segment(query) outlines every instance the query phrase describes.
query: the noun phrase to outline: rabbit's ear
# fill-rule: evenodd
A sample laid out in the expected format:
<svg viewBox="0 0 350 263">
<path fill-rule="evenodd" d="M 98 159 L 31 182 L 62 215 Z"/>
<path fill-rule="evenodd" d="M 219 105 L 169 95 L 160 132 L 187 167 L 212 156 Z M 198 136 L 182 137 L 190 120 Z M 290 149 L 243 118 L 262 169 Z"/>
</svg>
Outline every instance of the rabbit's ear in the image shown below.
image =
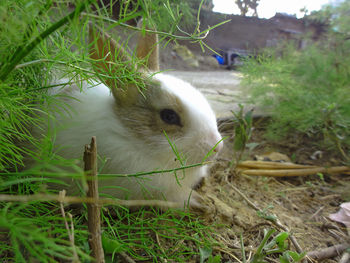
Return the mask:
<svg viewBox="0 0 350 263">
<path fill-rule="evenodd" d="M 152 33 L 142 30 L 139 34 L 136 52 L 136 56 L 140 59 L 145 59 L 146 61 L 146 65 L 145 63 L 146 68 L 150 70 L 151 71 L 159 71 L 159 53 L 158 40 L 158 36 L 156 33 Z M 139 20 L 138 27 L 141 28 L 142 26 L 143 20 Z M 148 30 L 148 27 L 146 27 L 146 30 Z"/>
<path fill-rule="evenodd" d="M 111 90 L 114 97 L 119 104 L 132 104 L 138 94 L 138 90 L 135 85 L 130 83 L 127 78 L 121 77 L 126 74 L 118 74 L 118 72 L 125 71 L 136 71 L 136 67 L 133 64 L 130 56 L 121 45 L 120 45 L 106 33 L 103 32 L 95 27 L 91 26 L 89 27 L 90 56 L 93 60 L 92 65 L 95 71 L 99 73 L 99 77 Z"/>
</svg>

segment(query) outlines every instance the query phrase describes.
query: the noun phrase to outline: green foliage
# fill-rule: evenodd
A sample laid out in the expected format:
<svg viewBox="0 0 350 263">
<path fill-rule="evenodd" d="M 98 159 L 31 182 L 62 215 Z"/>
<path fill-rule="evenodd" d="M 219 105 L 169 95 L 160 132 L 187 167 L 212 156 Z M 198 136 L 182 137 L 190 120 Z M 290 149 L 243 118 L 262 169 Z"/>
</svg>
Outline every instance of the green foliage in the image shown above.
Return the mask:
<svg viewBox="0 0 350 263">
<path fill-rule="evenodd" d="M 35 117 L 35 109 L 32 102 L 27 103 L 31 98 L 22 87 L 14 89 L 4 83 L 0 83 L 0 107 L 2 110 L 0 114 L 0 171 L 8 170 L 17 165 L 22 164 L 23 155 L 27 152 L 15 144 L 15 142 L 26 140 L 32 140 L 29 134 L 27 127 L 30 125 L 36 125 L 37 121 Z"/>
<path fill-rule="evenodd" d="M 322 133 L 324 137 L 323 147 L 338 150 L 344 161 L 349 162 L 350 140 L 350 99 L 348 95 L 350 84 L 350 45 L 349 38 L 350 28 L 349 23 L 350 1 L 346 0 L 337 5 L 327 5 L 321 10 L 306 17 L 306 21 L 315 21 L 320 24 L 329 25 L 329 29 L 323 40 L 309 45 L 301 51 L 290 44 L 276 50 L 268 50 L 256 60 L 249 60 L 243 69 L 245 76 L 243 83 L 251 88 L 254 102 L 272 113 L 272 120 L 268 127 L 268 138 L 278 140 L 299 133 L 303 133 L 309 136 L 319 137 Z"/>
<path fill-rule="evenodd" d="M 209 247 L 202 247 L 204 248 L 199 248 L 200 258 L 200 263 L 204 263 L 206 259 L 207 260 L 210 257 L 212 253 L 212 249 Z"/>
<path fill-rule="evenodd" d="M 198 9 L 193 9 L 188 1 L 182 0 L 168 1 L 170 0 L 152 0 L 152 10 L 149 12 L 153 14 L 154 23 L 159 26 L 157 30 L 170 33 L 180 33 L 179 24 L 186 29 L 193 29 L 196 24 L 196 20 L 195 15 Z"/>
<path fill-rule="evenodd" d="M 233 122 L 235 126 L 234 131 L 234 139 L 233 146 L 234 154 L 233 159 L 231 162 L 230 166 L 234 166 L 233 165 L 237 166 L 239 161 L 240 161 L 245 150 L 248 145 L 247 144 L 251 136 L 252 130 L 252 111 L 250 111 L 244 112 L 244 108 L 243 105 L 239 104 L 240 110 L 236 113 L 237 112 L 232 112 L 235 118 Z"/>
<path fill-rule="evenodd" d="M 194 256 L 199 254 L 201 259 L 205 260 L 211 257 L 211 247 L 217 243 L 211 238 L 211 228 L 203 224 L 199 219 L 192 216 L 185 212 L 169 210 L 165 212 L 161 212 L 156 209 L 148 210 L 144 209 L 134 212 L 129 211 L 128 209 L 111 208 L 102 216 L 106 226 L 103 236 L 103 245 L 105 250 L 111 257 L 115 261 L 116 254 L 122 252 L 127 253 L 137 260 L 148 261 L 155 261 L 161 259 L 177 262 L 186 262 Z M 212 263 L 218 261 L 208 261 Z M 152 237 L 155 237 L 156 241 Z"/>
<path fill-rule="evenodd" d="M 15 143 L 27 140 L 33 140 L 29 133 L 28 127 L 38 124 L 37 116 L 39 111 L 35 109 L 35 105 L 40 99 L 40 93 L 35 95 L 27 90 L 28 87 L 36 84 L 37 80 L 43 77 L 40 67 L 34 66 L 30 68 L 20 68 L 15 73 L 5 77 L 9 77 L 7 82 L 0 81 L 0 171 L 5 171 L 11 169 L 23 163 L 23 156 L 28 151 L 20 147 Z M 20 47 L 27 36 L 23 36 L 27 24 L 32 24 L 31 17 L 37 15 L 37 11 L 41 3 L 29 5 L 26 12 L 20 9 L 19 4 L 26 5 L 20 0 L 18 4 L 14 4 L 10 1 L 2 1 L 0 8 L 0 21 L 3 21 L 0 31 L 0 68 L 2 72 L 10 58 L 10 55 L 17 51 L 16 42 Z M 25 61 L 35 60 L 38 56 L 38 50 L 29 54 Z M 17 15 L 14 16 L 8 15 L 10 10 Z M 20 13 L 21 19 L 17 18 Z"/>
<path fill-rule="evenodd" d="M 327 5 L 320 10 L 312 12 L 312 13 L 304 18 L 309 21 L 315 22 L 320 24 L 329 25 L 332 31 L 339 32 L 348 36 L 349 36 L 350 32 L 350 19 L 349 15 L 350 9 L 350 0 L 344 0 L 334 5 L 334 4 Z"/>
<path fill-rule="evenodd" d="M 73 248 L 68 240 L 66 228 L 62 227 L 63 223 L 62 218 L 54 205 L 39 203 L 27 204 L 13 204 L 9 203 L 1 207 L 0 214 L 0 223 L 1 235 L 0 258 L 9 262 L 31 262 L 31 260 L 40 259 L 40 262 L 58 262 L 55 260 L 70 260 L 73 256 Z M 76 245 L 82 242 L 86 242 L 87 234 L 86 229 L 81 225 L 79 229 L 75 229 Z M 76 249 L 80 258 L 86 260 L 90 258 L 84 249 L 77 247 Z"/>
<path fill-rule="evenodd" d="M 137 0 L 133 8 L 129 8 L 130 1 L 124 1 L 117 20 L 111 19 L 112 13 L 108 5 L 100 8 L 90 5 L 94 0 L 59 1 L 45 0 L 2 0 L 0 4 L 0 185 L 1 194 L 25 195 L 52 191 L 45 188 L 47 182 L 59 182 L 62 177 L 72 177 L 81 176 L 82 172 L 76 165 L 76 160 L 67 160 L 59 156 L 58 149 L 54 148 L 55 129 L 49 125 L 52 117 L 52 107 L 48 111 L 48 105 L 56 105 L 55 112 L 67 112 L 71 111 L 65 103 L 58 104 L 57 97 L 50 92 L 55 79 L 69 79 L 67 85 L 98 77 L 91 69 L 86 46 L 88 23 L 93 22 L 111 31 L 117 26 L 129 27 L 125 22 L 140 16 L 161 28 L 157 23 L 166 23 L 161 18 L 169 19 L 167 26 L 171 25 L 169 31 L 162 32 L 160 36 L 176 39 L 177 24 L 182 18 L 189 19 L 187 6 L 178 7 L 174 4 L 182 4 L 186 1 L 165 1 Z M 77 255 L 80 260 L 86 262 L 90 261 L 86 223 L 86 212 L 74 214 L 72 223 L 74 227 L 75 243 L 71 243 L 59 206 L 55 204 L 48 204 L 43 201 L 24 204 L 0 202 L 0 257 L 3 261 L 26 262 L 36 261 L 45 262 L 72 261 Z M 210 247 L 214 244 L 210 237 L 210 229 L 186 213 L 182 214 L 151 212 L 141 209 L 134 214 L 123 208 L 115 208 L 113 216 L 108 215 L 103 217 L 105 229 L 103 240 L 106 253 L 114 254 L 121 251 L 126 251 L 136 258 L 156 259 L 161 257 L 178 260 L 199 256 L 199 247 Z M 143 87 L 136 72 L 127 72 L 121 67 L 121 71 L 114 74 Z M 179 248 L 175 251 L 154 245 L 155 234 L 161 239 L 171 240 Z M 205 32 L 196 32 L 192 35 L 181 36 L 181 39 L 190 39 L 202 44 L 202 38 Z M 50 127 L 39 131 L 43 134 L 34 136 L 30 131 L 33 126 Z M 33 161 L 31 169 L 21 171 L 25 158 Z M 181 240 L 194 243 L 194 247 L 187 247 Z M 70 168 L 68 173 L 65 167 Z"/>
<path fill-rule="evenodd" d="M 334 12 L 332 24 L 335 30 L 338 32 L 346 34 L 347 34 L 348 37 L 350 34 L 350 19 L 349 15 L 350 9 L 350 0 L 345 0 L 338 5 L 334 7 L 334 9 L 333 14 Z"/>
<path fill-rule="evenodd" d="M 276 254 L 279 255 L 279 259 L 281 263 L 290 263 L 297 262 L 301 261 L 304 257 L 306 253 L 299 254 L 295 252 L 288 250 L 288 242 L 287 240 L 290 235 L 286 232 L 279 232 L 276 236 L 272 236 L 276 231 L 274 228 L 264 232 L 264 237 L 262 241 L 258 247 L 250 262 L 251 263 L 262 263 L 267 262 L 265 258 Z"/>
<path fill-rule="evenodd" d="M 16 1 L 2 1 L 0 8 L 0 17 L 3 22 L 0 29 L 0 58 L 0 113 L 0 171 L 14 170 L 23 164 L 24 155 L 31 156 L 40 143 L 36 138 L 32 137 L 30 131 L 32 126 L 39 126 L 44 120 L 47 115 L 44 104 L 48 99 L 46 86 L 51 80 L 53 74 L 51 70 L 55 63 L 68 64 L 70 59 L 76 55 L 68 50 L 69 42 L 58 44 L 56 30 L 68 23 L 77 13 L 72 13 L 55 22 L 50 22 L 50 16 L 52 12 L 52 1 L 29 1 L 20 0 Z"/>
<path fill-rule="evenodd" d="M 269 211 L 270 210 L 274 207 L 272 205 L 268 205 L 267 207 L 262 210 L 257 211 L 257 215 L 262 218 L 269 221 L 275 222 L 277 219 L 277 218 L 274 214 Z"/>
<path fill-rule="evenodd" d="M 238 113 L 233 112 L 234 115 L 236 119 L 235 120 L 236 124 L 237 124 L 234 131 L 235 138 L 234 139 L 234 143 L 233 148 L 234 146 L 234 151 L 241 151 L 245 149 L 246 144 L 249 139 L 251 135 L 252 123 L 252 111 L 249 111 L 246 113 L 243 112 L 244 108 L 242 105 L 239 105 L 240 109 Z"/>
<path fill-rule="evenodd" d="M 256 60 L 250 60 L 244 67 L 245 78 L 243 84 L 250 87 L 254 103 L 263 107 L 271 113 L 272 120 L 268 127 L 268 135 L 270 139 L 280 139 L 298 132 L 304 133 L 313 136 L 317 134 L 324 134 L 326 139 L 324 146 L 330 146 L 344 153 L 342 157 L 346 158 L 345 150 L 350 148 L 350 98 L 348 94 L 350 83 L 350 65 L 349 42 L 342 39 L 332 40 L 332 41 L 310 45 L 302 50 L 296 49 L 293 45 L 289 45 L 281 51 L 273 51 L 265 54 Z"/>
</svg>

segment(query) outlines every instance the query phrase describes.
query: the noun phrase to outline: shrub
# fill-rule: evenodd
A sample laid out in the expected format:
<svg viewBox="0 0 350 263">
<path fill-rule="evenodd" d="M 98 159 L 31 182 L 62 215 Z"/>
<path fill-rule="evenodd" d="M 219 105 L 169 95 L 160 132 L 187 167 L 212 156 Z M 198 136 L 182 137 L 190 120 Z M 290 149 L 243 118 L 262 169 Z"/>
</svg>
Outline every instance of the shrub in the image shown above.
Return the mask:
<svg viewBox="0 0 350 263">
<path fill-rule="evenodd" d="M 243 84 L 251 89 L 253 102 L 271 112 L 272 120 L 268 127 L 267 135 L 271 138 L 280 139 L 298 132 L 306 133 L 310 136 L 321 133 L 325 136 L 325 146 L 330 146 L 339 149 L 345 159 L 347 159 L 346 149 L 350 149 L 350 98 L 349 94 L 350 82 L 350 43 L 339 36 L 330 41 L 312 44 L 302 50 L 298 50 L 292 45 L 285 46 L 282 52 L 275 50 L 266 52 L 257 59 L 248 61 L 243 68 L 244 76 Z"/>
</svg>

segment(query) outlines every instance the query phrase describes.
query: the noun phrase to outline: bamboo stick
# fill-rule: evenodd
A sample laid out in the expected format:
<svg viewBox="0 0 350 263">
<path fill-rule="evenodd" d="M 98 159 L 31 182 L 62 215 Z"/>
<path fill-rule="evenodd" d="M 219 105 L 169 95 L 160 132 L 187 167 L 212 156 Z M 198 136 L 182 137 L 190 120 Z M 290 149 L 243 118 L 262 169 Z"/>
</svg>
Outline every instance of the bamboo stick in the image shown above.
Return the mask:
<svg viewBox="0 0 350 263">
<path fill-rule="evenodd" d="M 246 168 L 265 169 L 297 169 L 314 168 L 318 166 L 308 165 L 303 165 L 291 163 L 276 162 L 262 161 L 244 161 L 238 164 L 238 168 Z"/>
<path fill-rule="evenodd" d="M 277 177 L 292 176 L 304 176 L 311 175 L 319 173 L 332 174 L 342 173 L 350 170 L 350 167 L 344 166 L 339 166 L 337 167 L 330 167 L 328 168 L 324 167 L 320 167 L 301 169 L 273 169 L 269 170 L 265 169 L 246 169 L 248 170 L 239 169 L 238 171 L 246 175 L 259 176 Z"/>
</svg>

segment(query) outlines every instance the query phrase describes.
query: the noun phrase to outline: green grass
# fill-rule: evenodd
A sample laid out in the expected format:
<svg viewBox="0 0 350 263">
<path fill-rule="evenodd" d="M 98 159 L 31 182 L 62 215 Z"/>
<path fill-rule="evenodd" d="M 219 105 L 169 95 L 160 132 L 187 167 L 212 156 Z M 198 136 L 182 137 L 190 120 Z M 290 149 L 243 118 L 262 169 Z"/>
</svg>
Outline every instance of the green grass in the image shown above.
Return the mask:
<svg viewBox="0 0 350 263">
<path fill-rule="evenodd" d="M 136 1 L 136 7 L 132 9 L 122 9 L 117 20 L 110 20 L 112 10 L 106 5 L 93 14 L 90 4 L 92 0 L 74 1 L 77 8 L 73 10 L 68 8 L 68 1 L 60 1 L 56 7 L 51 0 L 5 0 L 0 2 L 0 171 L 0 194 L 25 195 L 40 193 L 52 193 L 45 185 L 53 181 L 57 183 L 62 176 L 82 176 L 82 170 L 75 165 L 75 160 L 66 160 L 58 155 L 54 146 L 55 130 L 43 131 L 40 137 L 31 135 L 31 126 L 46 126 L 52 117 L 48 105 L 57 104 L 56 111 L 69 111 L 69 107 L 61 103 L 49 93 L 53 79 L 63 77 L 79 82 L 87 79 L 99 77 L 91 69 L 87 51 L 86 39 L 88 23 L 92 21 L 101 27 L 111 29 L 119 25 L 126 26 L 125 21 L 141 15 L 151 23 L 157 25 L 172 25 L 171 29 L 164 27 L 160 35 L 170 41 L 176 39 L 177 23 L 184 19 L 190 19 L 188 6 L 182 10 L 172 2 L 143 0 Z M 156 261 L 161 258 L 182 262 L 199 257 L 200 249 L 204 247 L 212 247 L 215 243 L 212 236 L 214 230 L 187 212 L 172 211 L 160 212 L 156 209 L 143 209 L 133 212 L 125 208 L 109 206 L 103 209 L 102 224 L 104 245 L 110 261 L 119 252 L 124 252 L 135 259 Z M 77 257 L 82 263 L 91 261 L 86 222 L 87 218 L 86 209 L 82 208 L 78 210 L 65 206 L 66 218 L 69 226 L 74 225 L 74 246 L 70 241 L 59 204 L 41 201 L 27 203 L 0 202 L 0 259 L 9 262 L 52 262 L 71 261 Z M 178 38 L 192 40 L 204 46 L 202 39 L 206 32 L 197 32 Z M 124 78 L 141 85 L 133 72 L 120 72 Z M 29 159 L 33 161 L 31 169 L 22 171 L 24 163 Z M 72 215 L 72 223 L 67 215 L 69 211 Z M 87 13 L 79 15 L 84 8 Z M 68 173 L 66 167 L 73 171 Z M 167 16 L 162 14 L 172 12 Z"/>
<path fill-rule="evenodd" d="M 349 133 L 350 121 L 350 98 L 347 94 L 350 83 L 350 76 L 349 41 L 333 38 L 333 40 L 310 45 L 302 50 L 295 49 L 293 45 L 289 45 L 280 50 L 269 51 L 256 60 L 251 60 L 243 67 L 244 77 L 243 84 L 247 86 L 251 91 L 253 102 L 271 113 L 272 120 L 268 125 L 267 135 L 269 139 L 279 140 L 299 134 L 305 134 L 311 138 L 323 136 L 322 149 L 330 148 L 339 151 L 344 161 L 349 161 L 350 139 Z"/>
<path fill-rule="evenodd" d="M 271 112 L 272 120 L 268 125 L 267 135 L 269 139 L 281 140 L 287 137 L 293 137 L 301 134 L 308 136 L 310 140 L 319 142 L 318 146 L 325 150 L 336 150 L 339 154 L 340 159 L 346 163 L 350 164 L 350 99 L 349 95 L 350 77 L 350 49 L 349 34 L 350 30 L 348 13 L 350 9 L 350 1 L 346 0 L 336 5 L 330 5 L 317 12 L 313 12 L 306 20 L 330 26 L 328 30 L 317 43 L 306 38 L 308 45 L 303 49 L 298 49 L 291 43 L 282 43 L 281 47 L 273 50 L 268 50 L 257 59 L 249 60 L 243 68 L 244 76 L 243 83 L 252 91 L 253 102 Z"/>
<path fill-rule="evenodd" d="M 160 212 L 155 209 L 143 209 L 133 212 L 126 208 L 114 207 L 103 208 L 102 227 L 102 239 L 106 258 L 113 259 L 117 258 L 119 253 L 124 252 L 136 260 L 148 260 L 156 261 L 162 258 L 179 262 L 184 262 L 199 257 L 200 248 L 216 246 L 216 242 L 211 236 L 214 230 L 209 226 L 207 226 L 196 217 L 192 216 L 187 212 L 175 211 Z M 0 225 L 1 231 L 0 235 L 1 239 L 0 254 L 1 258 L 14 262 L 27 262 L 35 258 L 43 262 L 54 262 L 73 259 L 73 247 L 69 241 L 68 232 L 64 225 L 64 221 L 57 205 L 41 202 L 29 204 L 6 204 L 1 208 Z M 84 209 L 72 210 L 66 207 L 66 215 L 69 211 L 73 216 L 75 247 L 79 259 L 83 262 L 89 262 L 88 234 L 86 224 L 87 215 Z M 71 220 L 67 219 L 69 226 Z"/>
<path fill-rule="evenodd" d="M 68 240 L 68 236 L 67 231 L 64 227 L 63 219 L 56 205 L 52 204 L 46 204 L 42 202 L 30 204 L 5 204 L 1 206 L 0 226 L 2 231 L 1 236 L 0 257 L 4 260 L 11 262 L 27 262 L 36 258 L 42 262 L 55 262 L 61 260 L 67 260 L 72 258 L 72 248 Z M 87 231 L 83 224 L 75 224 L 75 234 L 78 244 L 87 240 Z M 80 249 L 78 246 L 78 253 L 81 259 L 88 259 L 87 249 Z"/>
<path fill-rule="evenodd" d="M 104 250 L 113 257 L 113 253 L 126 252 L 136 260 L 156 261 L 160 259 L 173 260 L 176 262 L 185 262 L 198 256 L 200 248 L 204 246 L 213 246 L 216 242 L 211 236 L 213 231 L 210 226 L 206 226 L 201 220 L 196 217 L 192 216 L 187 212 L 169 210 L 165 212 L 161 212 L 156 209 L 142 209 L 135 212 L 131 212 L 127 209 L 111 208 L 104 214 L 103 219 L 106 226 L 104 234 Z M 118 240 L 118 243 L 111 244 L 110 240 Z"/>
</svg>

